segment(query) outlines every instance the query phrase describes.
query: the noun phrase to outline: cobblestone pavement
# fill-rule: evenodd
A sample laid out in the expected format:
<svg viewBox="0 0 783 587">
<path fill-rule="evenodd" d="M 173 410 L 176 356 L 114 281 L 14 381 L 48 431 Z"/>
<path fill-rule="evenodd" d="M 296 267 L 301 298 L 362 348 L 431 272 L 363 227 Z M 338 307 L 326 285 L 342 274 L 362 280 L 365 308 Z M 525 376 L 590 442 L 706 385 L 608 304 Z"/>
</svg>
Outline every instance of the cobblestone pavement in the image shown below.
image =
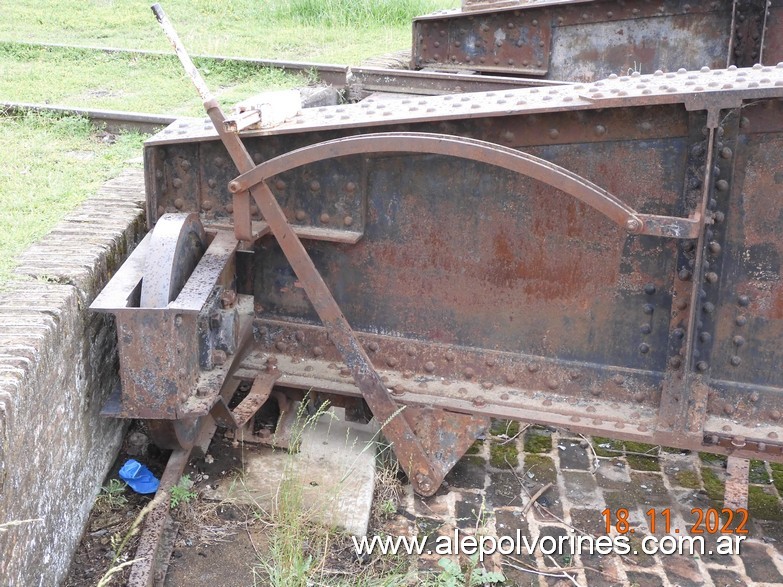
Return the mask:
<svg viewBox="0 0 783 587">
<path fill-rule="evenodd" d="M 521 429 L 518 423 L 495 422 L 485 440 L 478 441 L 447 477 L 445 484 L 433 498 L 421 499 L 408 490 L 388 533 L 429 535 L 427 549 L 434 551 L 419 558 L 419 569 L 435 568 L 442 557 L 434 552 L 438 536 L 453 536 L 455 527 L 464 533 L 494 536 L 528 536 L 531 541 L 546 536 L 607 536 L 604 510 L 610 509 L 614 526 L 619 508 L 628 509 L 630 547 L 639 555 L 564 554 L 547 557 L 541 553 L 491 557 L 485 564 L 487 570 L 502 570 L 511 585 L 526 586 L 692 586 L 783 585 L 783 465 L 751 461 L 748 533 L 739 554 L 717 554 L 717 534 L 704 533 L 705 551 L 704 555 L 645 555 L 640 548 L 644 537 L 651 534 L 649 509 L 656 510 L 655 536 L 664 536 L 665 509 L 671 512 L 670 536 L 687 536 L 698 514 L 690 512 L 694 508 L 705 510 L 722 507 L 726 470 L 726 457 L 599 438 L 588 439 L 562 431 L 531 426 Z M 534 504 L 528 504 L 538 491 L 552 483 Z"/>
</svg>

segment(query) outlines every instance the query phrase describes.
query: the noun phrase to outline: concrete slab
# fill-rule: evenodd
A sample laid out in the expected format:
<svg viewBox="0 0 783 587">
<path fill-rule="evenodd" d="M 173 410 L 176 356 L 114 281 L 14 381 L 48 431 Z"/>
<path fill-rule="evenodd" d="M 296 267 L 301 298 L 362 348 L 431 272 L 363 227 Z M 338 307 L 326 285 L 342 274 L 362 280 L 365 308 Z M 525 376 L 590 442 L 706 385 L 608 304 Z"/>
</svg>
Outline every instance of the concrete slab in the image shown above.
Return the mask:
<svg viewBox="0 0 783 587">
<path fill-rule="evenodd" d="M 301 505 L 317 520 L 325 524 L 341 528 L 354 536 L 363 536 L 367 533 L 374 490 L 377 430 L 374 423 L 363 425 L 346 422 L 343 409 L 335 408 L 320 417 L 313 425 L 308 425 L 302 433 L 299 453 L 294 453 L 268 448 L 257 449 L 244 455 L 243 475 L 232 484 L 223 483 L 215 490 L 205 492 L 206 498 L 254 505 L 266 511 L 274 512 L 281 488 L 287 491 L 302 490 Z"/>
</svg>

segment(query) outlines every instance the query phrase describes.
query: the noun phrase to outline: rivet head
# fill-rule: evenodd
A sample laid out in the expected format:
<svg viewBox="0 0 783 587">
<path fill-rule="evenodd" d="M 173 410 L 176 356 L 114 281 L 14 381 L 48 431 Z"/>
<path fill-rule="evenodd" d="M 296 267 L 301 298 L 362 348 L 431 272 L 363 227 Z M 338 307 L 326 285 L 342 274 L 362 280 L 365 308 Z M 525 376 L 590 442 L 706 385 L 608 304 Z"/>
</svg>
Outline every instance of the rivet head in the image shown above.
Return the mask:
<svg viewBox="0 0 783 587">
<path fill-rule="evenodd" d="M 714 304 L 710 302 L 707 302 L 703 304 L 702 308 L 704 313 L 710 314 L 714 312 L 715 308 Z"/>
<path fill-rule="evenodd" d="M 738 305 L 742 307 L 746 307 L 749 305 L 750 301 L 748 296 L 746 295 L 740 295 L 738 299 Z"/>
<path fill-rule="evenodd" d="M 676 369 L 680 368 L 682 363 L 681 357 L 677 356 L 675 356 L 670 358 L 669 362 L 670 366 Z"/>
<path fill-rule="evenodd" d="M 492 382 L 486 381 L 481 383 L 483 389 L 489 390 L 492 389 L 494 384 Z"/>
<path fill-rule="evenodd" d="M 414 346 L 410 345 L 405 347 L 405 353 L 412 357 L 416 355 L 416 349 Z"/>
<path fill-rule="evenodd" d="M 343 218 L 343 224 L 347 227 L 351 226 L 353 224 L 353 220 L 352 216 L 348 215 Z"/>
<path fill-rule="evenodd" d="M 553 128 L 551 129 L 550 129 L 548 134 L 551 139 L 555 139 L 558 138 L 559 134 L 559 133 L 558 129 Z"/>
<path fill-rule="evenodd" d="M 760 397 L 759 393 L 754 391 L 754 393 L 753 391 L 749 397 L 749 398 L 751 402 L 756 403 L 760 398 Z"/>
<path fill-rule="evenodd" d="M 654 306 L 651 304 L 644 304 L 643 309 L 643 313 L 647 315 L 650 315 L 654 313 Z"/>
<path fill-rule="evenodd" d="M 744 315 L 740 315 L 736 317 L 735 322 L 738 326 L 743 326 L 747 323 L 747 319 Z"/>
<path fill-rule="evenodd" d="M 682 328 L 678 328 L 674 329 L 673 334 L 677 339 L 681 339 L 683 338 L 685 334 L 685 330 Z"/>
<path fill-rule="evenodd" d="M 601 395 L 601 389 L 597 387 L 593 387 L 589 389 L 591 395 L 596 396 L 596 397 Z"/>
<path fill-rule="evenodd" d="M 184 206 L 184 200 L 181 198 L 177 198 L 176 200 L 175 198 L 174 204 L 177 209 L 182 209 Z"/>
<path fill-rule="evenodd" d="M 729 159 L 732 157 L 733 153 L 731 148 L 727 147 L 723 147 L 720 152 L 720 154 L 721 158 L 725 159 Z"/>
<path fill-rule="evenodd" d="M 455 360 L 455 356 L 453 352 L 449 351 L 444 354 L 444 357 L 447 362 L 452 362 Z"/>
<path fill-rule="evenodd" d="M 345 190 L 349 193 L 353 193 L 356 189 L 356 184 L 353 182 L 348 182 L 345 186 Z"/>
<path fill-rule="evenodd" d="M 511 384 L 515 383 L 516 379 L 515 375 L 511 374 L 506 374 L 504 378 L 507 384 Z"/>
<path fill-rule="evenodd" d="M 639 346 L 639 351 L 641 354 L 645 354 L 649 353 L 650 349 L 650 346 L 646 343 L 641 343 Z"/>
<path fill-rule="evenodd" d="M 721 246 L 718 242 L 714 241 L 713 241 L 709 243 L 709 250 L 712 254 L 716 255 L 720 254 L 721 250 Z"/>
<path fill-rule="evenodd" d="M 208 211 L 212 209 L 213 205 L 211 201 L 210 200 L 206 200 L 202 202 L 202 206 L 201 206 L 203 210 Z"/>
<path fill-rule="evenodd" d="M 619 374 L 617 374 L 612 377 L 612 381 L 616 384 L 618 385 L 622 385 L 623 384 L 625 380 L 623 376 Z"/>
<path fill-rule="evenodd" d="M 376 342 L 371 342 L 367 345 L 369 350 L 373 352 L 377 352 L 379 349 L 379 344 Z"/>
<path fill-rule="evenodd" d="M 556 380 L 552 379 L 548 379 L 550 380 L 547 380 L 547 387 L 552 390 L 558 389 L 559 385 L 559 384 Z"/>
<path fill-rule="evenodd" d="M 475 371 L 473 368 L 467 367 L 469 368 L 464 369 L 463 374 L 466 379 L 472 379 L 475 375 Z"/>
<path fill-rule="evenodd" d="M 424 364 L 424 369 L 429 373 L 431 373 L 435 371 L 436 366 L 434 362 L 430 361 L 429 361 Z"/>
<path fill-rule="evenodd" d="M 684 310 L 687 308 L 688 304 L 687 300 L 682 298 L 677 301 L 675 305 L 678 310 Z"/>
<path fill-rule="evenodd" d="M 325 224 L 329 223 L 330 219 L 330 217 L 328 213 L 322 213 L 319 218 L 321 223 Z"/>
<path fill-rule="evenodd" d="M 647 395 L 643 392 L 637 392 L 634 396 L 634 400 L 638 403 L 643 403 Z"/>
<path fill-rule="evenodd" d="M 778 410 L 774 409 L 769 412 L 769 417 L 774 421 L 779 421 L 783 415 L 780 410 Z"/>
<path fill-rule="evenodd" d="M 647 295 L 652 295 L 656 293 L 656 288 L 654 284 L 650 283 L 649 283 L 645 285 L 644 290 Z"/>
<path fill-rule="evenodd" d="M 294 334 L 294 337 L 296 341 L 301 342 L 303 341 L 305 337 L 304 332 L 300 331 L 296 331 Z"/>
<path fill-rule="evenodd" d="M 709 284 L 714 284 L 718 282 L 719 278 L 718 274 L 714 272 L 709 272 L 705 274 L 705 279 Z"/>
<path fill-rule="evenodd" d="M 730 415 L 734 413 L 735 411 L 735 407 L 728 403 L 724 405 L 723 410 L 725 414 Z"/>
<path fill-rule="evenodd" d="M 176 188 L 178 188 L 182 187 L 183 183 L 181 179 L 180 178 L 176 178 L 172 181 L 172 185 Z"/>
<path fill-rule="evenodd" d="M 287 344 L 285 342 L 279 341 L 275 344 L 276 349 L 281 352 L 286 352 L 287 348 Z"/>
<path fill-rule="evenodd" d="M 346 367 L 342 367 L 340 370 L 340 375 L 344 377 L 347 377 L 351 375 L 351 373 L 350 369 Z"/>
<path fill-rule="evenodd" d="M 500 395 L 500 399 L 504 401 L 508 400 L 510 396 L 509 395 L 508 393 L 504 393 Z"/>
<path fill-rule="evenodd" d="M 640 332 L 643 334 L 649 334 L 652 332 L 652 328 L 650 324 L 646 323 L 645 323 L 640 326 Z"/>
<path fill-rule="evenodd" d="M 679 271 L 678 276 L 681 281 L 689 281 L 691 278 L 692 274 L 690 270 L 684 268 Z"/>
<path fill-rule="evenodd" d="M 718 191 L 724 192 L 728 190 L 729 188 L 729 182 L 723 179 L 719 179 L 715 184 Z"/>
<path fill-rule="evenodd" d="M 276 189 L 280 190 L 284 190 L 286 187 L 286 183 L 282 179 L 278 179 L 275 183 L 275 185 Z"/>
<path fill-rule="evenodd" d="M 296 220 L 300 222 L 304 221 L 307 217 L 307 216 L 305 211 L 300 209 L 295 211 L 295 216 Z"/>
<path fill-rule="evenodd" d="M 398 364 L 398 360 L 394 357 L 388 357 L 386 360 L 386 364 L 391 367 L 396 367 Z"/>
<path fill-rule="evenodd" d="M 208 186 L 211 188 L 215 188 L 217 185 L 217 181 L 214 179 L 210 178 L 208 181 Z"/>
<path fill-rule="evenodd" d="M 483 397 L 479 396 L 475 398 L 474 398 L 473 402 L 472 402 L 474 406 L 479 407 L 483 407 L 487 404 Z"/>
<path fill-rule="evenodd" d="M 731 365 L 735 366 L 739 366 L 741 363 L 741 357 L 737 356 L 738 355 L 733 355 L 730 359 L 730 361 Z"/>
<path fill-rule="evenodd" d="M 708 332 L 701 332 L 699 336 L 699 340 L 703 343 L 707 343 L 711 342 L 712 339 L 712 335 Z"/>
<path fill-rule="evenodd" d="M 596 135 L 601 136 L 605 134 L 606 134 L 607 130 L 605 126 L 599 124 L 594 127 L 594 131 Z"/>
<path fill-rule="evenodd" d="M 767 436 L 768 438 L 774 440 L 778 438 L 778 434 L 776 432 L 772 431 L 773 432 L 769 432 Z"/>
<path fill-rule="evenodd" d="M 699 361 L 696 365 L 696 369 L 700 372 L 704 372 L 708 370 L 709 366 L 707 362 L 703 361 Z"/>
<path fill-rule="evenodd" d="M 625 227 L 627 231 L 632 233 L 640 231 L 643 227 L 642 223 L 639 219 L 635 218 L 631 218 L 626 221 Z"/>
<path fill-rule="evenodd" d="M 536 363 L 534 362 L 527 365 L 527 368 L 529 372 L 533 373 L 537 372 L 540 368 L 540 366 Z"/>
<path fill-rule="evenodd" d="M 320 183 L 316 180 L 314 180 L 310 182 L 309 186 L 311 191 L 318 191 L 320 188 Z"/>
</svg>

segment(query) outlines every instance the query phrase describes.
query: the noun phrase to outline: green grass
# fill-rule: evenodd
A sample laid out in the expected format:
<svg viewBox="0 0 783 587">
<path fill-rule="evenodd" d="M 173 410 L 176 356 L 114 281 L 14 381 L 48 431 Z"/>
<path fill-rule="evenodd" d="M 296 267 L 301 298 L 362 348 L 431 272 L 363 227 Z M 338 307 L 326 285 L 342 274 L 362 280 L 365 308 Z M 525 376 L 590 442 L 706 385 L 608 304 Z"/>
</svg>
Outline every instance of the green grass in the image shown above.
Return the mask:
<svg viewBox="0 0 783 587">
<path fill-rule="evenodd" d="M 410 47 L 411 39 L 411 18 L 439 9 L 459 6 L 459 0 L 274 0 L 264 2 L 241 0 L 215 2 L 211 0 L 166 0 L 162 4 L 190 53 L 234 55 L 257 58 L 299 60 L 356 64 L 363 58 Z M 126 48 L 171 50 L 149 8 L 148 0 L 58 0 L 56 10 L 50 4 L 26 0 L 20 0 L 4 7 L 0 30 L 0 40 L 48 42 L 113 46 Z"/>
<path fill-rule="evenodd" d="M 133 56 L 126 54 L 99 53 L 69 49 L 53 49 L 0 42 L 0 98 L 15 101 L 57 104 L 90 108 L 199 116 L 203 115 L 203 107 L 196 91 L 185 76 L 177 59 L 173 56 Z M 292 87 L 306 85 L 306 80 L 299 76 L 288 75 L 279 70 L 258 68 L 248 65 L 223 63 L 212 60 L 197 60 L 197 65 L 211 88 L 223 105 L 227 106 L 265 89 Z"/>
<path fill-rule="evenodd" d="M 14 263 L 14 256 L 48 232 L 60 218 L 75 207 L 96 190 L 103 181 L 129 166 L 128 160 L 141 154 L 142 136 L 137 134 L 121 134 L 114 145 L 103 143 L 86 120 L 73 117 L 60 118 L 33 114 L 20 117 L 0 117 L 0 141 L 4 147 L 0 151 L 0 209 L 4 210 L 0 218 L 0 286 L 9 279 Z"/>
</svg>

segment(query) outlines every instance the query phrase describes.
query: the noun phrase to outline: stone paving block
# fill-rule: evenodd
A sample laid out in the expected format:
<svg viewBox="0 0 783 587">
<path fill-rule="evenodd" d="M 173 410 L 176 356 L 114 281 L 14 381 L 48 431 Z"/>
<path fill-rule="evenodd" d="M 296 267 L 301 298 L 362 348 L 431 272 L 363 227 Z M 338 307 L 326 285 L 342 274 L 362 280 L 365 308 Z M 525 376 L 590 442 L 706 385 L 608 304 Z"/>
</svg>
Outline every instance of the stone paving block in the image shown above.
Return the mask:
<svg viewBox="0 0 783 587">
<path fill-rule="evenodd" d="M 627 576 L 629 582 L 628 584 L 634 587 L 663 587 L 663 581 L 659 576 L 647 573 L 628 571 Z"/>
<path fill-rule="evenodd" d="M 567 469 L 582 470 L 586 471 L 590 469 L 591 465 L 590 458 L 586 449 L 581 446 L 579 441 L 567 440 L 560 440 L 557 445 L 558 450 L 560 469 Z"/>
<path fill-rule="evenodd" d="M 445 478 L 445 482 L 450 486 L 460 489 L 484 489 L 487 474 L 486 469 L 486 460 L 479 456 L 466 456 L 461 459 L 453 469 L 449 472 Z"/>
<path fill-rule="evenodd" d="M 585 569 L 586 584 L 592 587 L 616 587 L 624 583 L 619 574 L 619 566 L 615 556 L 608 556 L 596 554 L 583 554 L 581 557 L 581 562 Z"/>
<path fill-rule="evenodd" d="M 661 558 L 663 568 L 670 582 L 679 587 L 699 587 L 705 584 L 705 580 L 697 563 L 691 558 L 685 556 L 675 555 L 669 555 Z"/>
<path fill-rule="evenodd" d="M 597 484 L 593 475 L 585 471 L 562 471 L 565 488 L 565 497 L 569 500 L 582 506 L 598 507 L 603 505 L 603 499 L 598 489 Z"/>
<path fill-rule="evenodd" d="M 560 488 L 556 485 L 550 488 L 540 496 L 536 503 L 543 507 L 533 506 L 531 509 L 536 520 L 543 522 L 553 522 L 564 517 L 563 503 L 560 494 Z"/>
<path fill-rule="evenodd" d="M 629 470 L 621 459 L 615 458 L 613 459 L 601 459 L 595 474 L 599 485 L 604 489 L 626 491 L 631 481 Z"/>
<path fill-rule="evenodd" d="M 713 568 L 711 567 L 707 569 L 715 587 L 747 587 L 747 580 L 739 574 L 730 570 L 719 568 Z"/>
<path fill-rule="evenodd" d="M 570 514 L 572 525 L 579 530 L 588 533 L 598 536 L 606 534 L 605 518 L 599 509 L 585 509 L 572 507 Z"/>
<path fill-rule="evenodd" d="M 481 523 L 486 517 L 487 513 L 483 499 L 483 496 L 474 493 L 462 492 L 458 496 L 455 501 L 455 514 L 457 525 L 460 529 L 471 529 L 481 525 Z"/>
<path fill-rule="evenodd" d="M 670 497 L 660 474 L 648 472 L 640 472 L 632 471 L 630 474 L 632 481 L 630 491 L 631 495 L 637 500 L 636 503 L 642 506 L 667 505 L 670 501 Z"/>
<path fill-rule="evenodd" d="M 546 546 L 548 550 L 553 550 L 552 544 L 559 545 L 561 540 L 567 540 L 573 533 L 560 526 L 541 526 L 540 531 L 539 539 Z M 573 561 L 568 545 L 562 549 L 556 548 L 554 553 L 544 557 L 544 566 L 556 568 L 559 564 L 560 567 L 567 567 L 572 565 Z M 545 537 L 551 538 L 544 541 Z M 554 559 L 554 563 L 551 559 Z"/>
<path fill-rule="evenodd" d="M 523 501 L 521 496 L 522 488 L 519 479 L 516 474 L 509 472 L 490 472 L 490 482 L 487 488 L 487 498 L 493 507 L 523 506 Z"/>
<path fill-rule="evenodd" d="M 778 568 L 773 561 L 772 557 L 777 555 L 771 553 L 766 545 L 754 542 L 745 542 L 742 544 L 741 557 L 748 577 L 755 582 L 764 582 L 776 584 L 783 584 L 783 576 Z"/>
</svg>

